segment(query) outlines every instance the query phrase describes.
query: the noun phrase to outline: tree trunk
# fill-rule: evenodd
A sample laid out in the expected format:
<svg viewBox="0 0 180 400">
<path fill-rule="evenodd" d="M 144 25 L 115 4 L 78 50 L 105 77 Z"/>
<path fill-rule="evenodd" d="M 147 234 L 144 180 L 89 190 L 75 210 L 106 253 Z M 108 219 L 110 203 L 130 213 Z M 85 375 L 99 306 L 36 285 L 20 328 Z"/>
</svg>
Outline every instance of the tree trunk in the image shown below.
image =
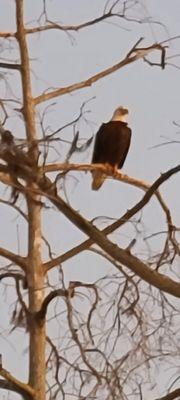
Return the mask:
<svg viewBox="0 0 180 400">
<path fill-rule="evenodd" d="M 30 348 L 29 371 L 29 383 L 35 390 L 37 400 L 45 400 L 45 374 L 46 370 L 45 361 L 45 346 L 46 342 L 45 327 L 45 319 L 36 319 L 36 312 L 41 309 L 44 296 L 44 292 L 43 288 L 44 284 L 44 276 L 41 259 L 41 235 L 40 206 L 39 206 L 31 200 L 28 201 L 29 231 L 29 262 L 27 278 L 28 278 L 29 298 L 29 310 L 30 316 L 29 320 Z"/>
<path fill-rule="evenodd" d="M 36 314 L 41 308 L 44 296 L 44 275 L 41 258 L 41 213 L 40 196 L 36 195 L 31 195 L 32 191 L 35 185 L 32 181 L 27 183 L 29 192 L 26 197 L 28 212 L 28 258 L 27 277 L 29 296 L 29 308 L 28 329 L 30 337 L 29 377 L 29 383 L 35 391 L 35 400 L 45 400 L 45 371 L 46 367 L 45 360 L 45 346 L 46 342 L 45 327 L 45 319 L 37 319 Z M 23 101 L 23 105 L 22 109 L 26 131 L 28 146 L 28 153 L 34 162 L 36 168 L 38 161 L 38 150 L 36 130 L 34 101 L 32 95 L 29 57 L 23 15 L 23 0 L 16 0 L 16 14 L 17 30 L 16 37 L 18 41 L 21 59 L 21 74 Z"/>
</svg>

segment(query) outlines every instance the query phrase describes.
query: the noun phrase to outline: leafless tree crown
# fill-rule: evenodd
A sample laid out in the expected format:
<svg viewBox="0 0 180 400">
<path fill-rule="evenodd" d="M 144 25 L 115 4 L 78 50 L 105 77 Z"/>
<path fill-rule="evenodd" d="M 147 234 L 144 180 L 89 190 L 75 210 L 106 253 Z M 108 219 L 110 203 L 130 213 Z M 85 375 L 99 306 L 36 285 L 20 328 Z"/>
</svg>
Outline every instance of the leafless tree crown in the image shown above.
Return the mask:
<svg viewBox="0 0 180 400">
<path fill-rule="evenodd" d="M 145 399 L 157 385 L 156 376 L 164 376 L 164 387 L 158 399 L 163 400 L 180 399 L 179 372 L 179 311 L 178 304 L 180 296 L 179 269 L 180 250 L 179 243 L 179 228 L 174 219 L 173 212 L 162 194 L 162 187 L 169 184 L 171 178 L 177 179 L 180 171 L 180 165 L 175 165 L 162 174 L 152 183 L 121 173 L 114 173 L 104 165 L 70 162 L 81 154 L 86 155 L 92 144 L 93 134 L 86 135 L 79 128 L 81 120 L 88 127 L 88 113 L 92 103 L 84 100 L 75 117 L 55 128 L 51 123 L 51 112 L 55 109 L 61 96 L 82 92 L 104 78 L 140 60 L 150 67 L 154 66 L 162 70 L 171 64 L 172 56 L 168 54 L 171 42 L 178 40 L 178 36 L 160 42 L 154 41 L 146 46 L 144 38 L 140 36 L 127 51 L 116 63 L 85 78 L 67 85 L 61 82 L 61 54 L 59 54 L 59 86 L 55 88 L 45 83 L 35 88 L 34 80 L 38 81 L 30 41 L 55 32 L 64 35 L 73 43 L 78 31 L 94 30 L 98 24 L 106 23 L 106 29 L 113 25 L 124 29 L 140 24 L 158 24 L 165 30 L 162 24 L 138 13 L 142 4 L 137 0 L 112 0 L 104 1 L 102 10 L 97 6 L 97 16 L 77 24 L 64 24 L 50 17 L 54 2 L 43 0 L 40 14 L 36 21 L 27 21 L 25 15 L 27 1 L 15 0 L 9 7 L 14 8 L 16 25 L 15 31 L 0 31 L 0 73 L 2 94 L 0 100 L 0 155 L 1 207 L 14 215 L 12 227 L 22 225 L 17 235 L 18 250 L 0 247 L 1 265 L 0 279 L 2 300 L 10 295 L 11 303 L 8 312 L 9 324 L 5 332 L 18 341 L 17 334 L 29 341 L 26 350 L 29 360 L 24 366 L 27 372 L 27 382 L 22 381 L 17 367 L 15 375 L 7 366 L 3 350 L 0 361 L 0 390 L 3 394 L 11 392 L 12 399 L 18 395 L 27 400 L 55 400 L 95 399 L 114 400 Z M 79 176 L 88 177 L 93 170 L 99 170 L 118 182 L 122 191 L 125 184 L 139 192 L 139 201 L 132 201 L 132 205 L 124 214 L 117 215 L 115 220 L 97 217 L 90 220 L 77 210 L 66 189 L 70 175 L 77 183 Z M 67 261 L 72 262 L 83 254 L 84 269 L 91 268 L 90 261 L 86 262 L 88 251 L 97 267 L 104 261 L 107 268 L 96 281 L 88 280 L 67 280 L 65 270 Z M 44 222 L 49 220 L 55 211 L 57 216 L 57 225 L 53 227 L 60 240 L 67 230 L 75 229 L 85 235 L 86 239 L 77 244 L 77 240 L 65 251 L 54 252 L 52 243 L 43 232 Z M 157 205 L 163 228 L 149 235 L 144 227 L 144 215 L 148 205 L 151 214 L 152 203 Z M 127 246 L 122 246 L 120 236 L 126 227 L 128 234 Z M 151 250 L 151 242 L 157 239 L 156 251 Z M 63 135 L 67 128 L 71 135 Z M 63 221 L 68 221 L 66 230 Z M 48 59 L 46 65 L 48 76 Z"/>
</svg>

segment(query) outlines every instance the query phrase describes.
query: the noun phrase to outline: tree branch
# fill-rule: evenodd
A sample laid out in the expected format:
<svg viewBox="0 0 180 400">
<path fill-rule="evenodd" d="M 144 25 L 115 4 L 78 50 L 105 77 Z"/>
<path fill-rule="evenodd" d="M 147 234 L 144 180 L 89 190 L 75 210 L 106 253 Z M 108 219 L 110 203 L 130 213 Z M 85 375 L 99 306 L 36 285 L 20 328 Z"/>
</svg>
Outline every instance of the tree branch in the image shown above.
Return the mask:
<svg viewBox="0 0 180 400">
<path fill-rule="evenodd" d="M 155 271 L 151 270 L 149 266 L 144 263 L 139 259 L 131 254 L 128 250 L 124 250 L 113 243 L 98 229 L 92 225 L 92 223 L 85 219 L 80 214 L 67 204 L 66 204 L 64 200 L 54 194 L 54 188 L 51 187 L 47 190 L 47 182 L 40 181 L 39 184 L 40 189 L 43 191 L 43 195 L 48 197 L 57 208 L 60 211 L 77 227 L 88 236 L 106 252 L 112 257 L 127 267 L 145 281 L 157 288 L 176 297 L 180 298 L 180 284 L 173 280 Z M 178 166 L 164 173 L 157 179 L 146 193 L 141 201 L 136 204 L 135 209 L 137 212 L 145 206 L 159 186 L 174 174 L 180 171 L 180 164 Z"/>
<path fill-rule="evenodd" d="M 46 25 L 38 26 L 31 28 L 26 28 L 25 31 L 26 34 L 33 34 L 56 29 L 62 31 L 73 31 L 78 32 L 78 31 L 87 27 L 92 26 L 109 18 L 116 17 L 123 19 L 130 22 L 141 22 L 141 20 L 126 17 L 124 8 L 123 7 L 122 12 L 112 12 L 113 8 L 111 6 L 110 10 L 105 12 L 101 15 L 100 16 L 88 21 L 86 21 L 76 25 L 63 25 L 56 22 L 51 21 L 47 20 L 47 24 Z M 0 37 L 3 38 L 16 37 L 16 33 L 14 32 L 0 32 Z M 145 22 L 147 21 L 142 21 Z"/>
<path fill-rule="evenodd" d="M 35 392 L 32 387 L 31 387 L 27 384 L 26 384 L 21 381 L 20 381 L 13 376 L 5 369 L 1 366 L 0 369 L 0 375 L 6 380 L 0 380 L 0 386 L 2 389 L 6 389 L 14 391 L 20 394 L 25 398 L 28 400 L 33 399 L 34 399 L 35 393 Z"/>
<path fill-rule="evenodd" d="M 47 21 L 49 23 L 45 25 L 32 28 L 27 28 L 26 30 L 26 34 L 31 34 L 45 31 L 49 30 L 53 30 L 55 29 L 63 31 L 73 31 L 77 32 L 82 29 L 87 27 L 92 26 L 98 23 L 107 19 L 115 16 L 120 16 L 118 17 L 123 18 L 123 14 L 115 14 L 111 12 L 107 12 L 100 16 L 91 20 L 87 21 L 77 25 L 62 25 L 55 22 L 51 22 Z"/>
<path fill-rule="evenodd" d="M 131 218 L 141 209 L 143 208 L 154 194 L 156 195 L 166 215 L 167 221 L 170 229 L 172 229 L 172 222 L 169 210 L 163 200 L 160 194 L 157 189 L 162 184 L 160 183 L 156 190 L 152 190 L 153 184 L 152 186 L 148 184 L 141 180 L 124 175 L 120 173 L 116 173 L 114 178 L 127 183 L 133 185 L 147 191 L 141 200 L 137 203 L 130 209 L 119 219 L 101 231 L 106 235 L 110 234 L 124 224 Z M 88 239 L 83 242 L 72 249 L 71 249 L 62 255 L 44 264 L 46 270 L 50 269 L 58 264 L 66 261 L 70 258 L 87 249 L 94 243 L 92 239 Z M 106 168 L 100 164 L 96 164 L 96 168 L 100 169 L 103 172 L 107 172 Z M 81 170 L 86 170 L 86 168 L 93 170 L 95 168 L 93 164 L 89 166 L 83 165 Z M 176 172 L 180 171 L 180 164 L 172 170 Z M 80 170 L 81 166 L 77 166 L 77 170 Z M 167 171 L 167 177 L 169 171 Z M 157 179 L 162 179 L 161 177 Z"/>
<path fill-rule="evenodd" d="M 22 399 L 29 400 L 34 399 L 34 397 L 26 393 L 24 393 L 24 391 L 12 383 L 7 381 L 8 380 L 2 379 L 0 379 L 0 388 L 4 390 L 6 390 L 19 394 L 24 398 Z"/>
<path fill-rule="evenodd" d="M 49 293 L 44 300 L 41 308 L 36 314 L 36 318 L 44 319 L 46 314 L 49 303 L 55 298 L 58 297 L 67 297 L 68 295 L 68 290 L 61 289 L 57 289 Z"/>
<path fill-rule="evenodd" d="M 10 69 L 15 70 L 20 70 L 21 68 L 21 66 L 19 64 L 11 63 L 0 62 L 0 68 Z"/>
<path fill-rule="evenodd" d="M 1 256 L 8 259 L 9 260 L 23 269 L 23 271 L 27 272 L 27 258 L 25 257 L 20 256 L 6 249 L 2 248 L 0 248 L 0 256 Z"/>
<path fill-rule="evenodd" d="M 111 74 L 116 71 L 125 66 L 145 57 L 148 54 L 154 50 L 158 50 L 162 52 L 163 47 L 159 42 L 158 44 L 154 44 L 146 48 L 136 48 L 134 45 L 132 48 L 124 59 L 113 66 L 110 67 L 92 76 L 86 80 L 76 83 L 72 84 L 72 85 L 60 88 L 57 89 L 51 92 L 41 94 L 41 95 L 35 98 L 34 99 L 34 104 L 36 105 L 40 103 L 65 94 L 90 86 L 94 83 L 108 75 Z M 139 43 L 142 38 L 137 42 Z"/>
<path fill-rule="evenodd" d="M 15 37 L 16 35 L 16 33 L 14 32 L 0 32 L 0 38 L 4 38 L 7 39 L 5 38 Z"/>
<path fill-rule="evenodd" d="M 116 180 L 121 181 L 128 184 L 139 188 L 145 191 L 147 191 L 151 186 L 152 185 L 148 183 L 143 180 L 128 176 L 127 174 L 123 174 L 119 171 L 120 172 L 115 172 L 110 168 L 109 168 L 103 164 L 78 164 L 62 163 L 56 164 L 51 164 L 40 167 L 40 172 L 52 172 L 60 170 L 65 171 L 65 173 L 69 172 L 70 171 L 92 171 L 97 170 L 107 174 L 107 178 L 109 176 Z M 154 192 L 161 206 L 166 214 L 167 220 L 169 225 L 172 224 L 171 217 L 168 209 L 164 201 L 161 196 L 161 194 L 157 191 Z"/>
<path fill-rule="evenodd" d="M 160 398 L 156 398 L 155 400 L 174 400 L 175 398 L 180 397 L 180 388 L 179 388 L 175 390 Z"/>
<path fill-rule="evenodd" d="M 145 191 L 147 191 L 151 186 L 152 185 L 148 183 L 143 180 L 128 176 L 127 174 L 123 174 L 119 171 L 120 172 L 115 172 L 110 168 L 109 168 L 103 164 L 78 164 L 63 163 L 59 164 L 51 164 L 40 167 L 40 172 L 51 172 L 59 170 L 65 171 L 65 173 L 66 173 L 73 170 L 76 171 L 92 171 L 97 170 L 102 171 L 102 172 L 107 174 L 107 178 L 109 176 L 116 180 L 121 181 L 128 184 L 139 188 Z M 161 195 L 158 191 L 158 190 L 154 192 L 154 193 L 158 200 L 166 215 L 169 227 L 171 224 L 172 226 L 172 222 L 169 210 L 166 205 Z M 58 178 L 57 176 L 56 181 Z"/>
<path fill-rule="evenodd" d="M 16 280 L 21 280 L 24 284 L 25 276 L 18 272 L 10 271 L 12 272 L 8 272 L 2 273 L 0 275 L 0 281 L 5 278 L 12 278 Z"/>
</svg>

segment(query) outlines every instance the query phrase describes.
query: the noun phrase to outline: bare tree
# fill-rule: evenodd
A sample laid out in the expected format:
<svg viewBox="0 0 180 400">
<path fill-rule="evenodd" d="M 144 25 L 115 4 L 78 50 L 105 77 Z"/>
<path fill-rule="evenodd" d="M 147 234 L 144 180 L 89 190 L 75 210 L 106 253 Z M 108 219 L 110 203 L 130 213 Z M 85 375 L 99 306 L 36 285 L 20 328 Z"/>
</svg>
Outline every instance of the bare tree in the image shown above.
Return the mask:
<svg viewBox="0 0 180 400">
<path fill-rule="evenodd" d="M 143 38 L 139 37 L 123 57 L 113 65 L 82 80 L 66 86 L 43 88 L 39 93 L 32 82 L 36 73 L 29 51 L 29 38 L 48 34 L 57 31 L 73 40 L 72 34 L 86 28 L 90 29 L 103 22 L 123 23 L 127 26 L 131 23 L 137 24 L 158 23 L 147 17 L 137 16 L 138 1 L 129 0 L 105 1 L 103 10 L 94 18 L 76 25 L 67 25 L 51 20 L 49 13 L 53 3 L 43 0 L 41 14 L 36 22 L 28 24 L 24 16 L 26 1 L 16 0 L 11 6 L 15 5 L 16 31 L 0 32 L 2 95 L 0 100 L 1 112 L 0 178 L 2 185 L 0 202 L 23 220 L 25 226 L 18 236 L 19 247 L 17 252 L 1 246 L 0 253 L 2 259 L 0 282 L 8 294 L 14 289 L 13 313 L 11 309 L 9 332 L 19 331 L 28 338 L 29 365 L 24 365 L 28 375 L 27 383 L 16 377 L 7 369 L 2 349 L 0 372 L 0 388 L 26 399 L 40 400 L 51 399 L 145 399 L 155 384 L 158 369 L 172 367 L 168 378 L 164 377 L 164 389 L 159 399 L 166 400 L 180 398 L 179 375 L 179 333 L 178 300 L 180 296 L 179 270 L 178 270 L 180 251 L 178 238 L 179 230 L 172 217 L 172 213 L 160 192 L 161 186 L 179 173 L 180 165 L 175 166 L 159 176 L 152 184 L 121 173 L 113 173 L 102 165 L 70 163 L 72 155 L 86 154 L 92 141 L 92 136 L 87 137 L 79 131 L 78 122 L 87 117 L 87 101 L 83 102 L 77 117 L 55 129 L 51 127 L 50 110 L 55 107 L 54 99 L 83 89 L 119 70 L 140 60 L 148 65 L 165 69 L 168 62 L 167 48 L 175 38 L 144 45 Z M 134 187 L 145 192 L 139 201 L 110 224 L 107 217 L 105 229 L 100 230 L 97 217 L 90 221 L 72 205 L 66 191 L 67 178 L 72 171 L 77 178 L 79 171 L 90 172 L 96 169 L 103 171 L 108 177 Z M 54 254 L 53 245 L 43 234 L 43 219 L 51 218 L 51 209 L 61 215 L 85 235 L 87 239 L 60 254 Z M 113 268 L 95 281 L 71 280 L 67 283 L 64 273 L 64 263 L 87 250 Z M 146 254 L 141 256 L 139 226 L 143 225 L 143 211 L 146 205 L 151 203 L 153 198 L 159 206 L 167 227 L 145 238 Z M 121 231 L 129 222 L 134 229 L 129 233 L 128 246 L 122 247 L 110 234 Z M 151 238 L 162 234 L 163 238 L 158 252 L 152 254 L 150 244 Z M 69 126 L 74 136 L 65 140 L 61 135 Z M 66 143 L 66 152 L 59 153 L 59 147 Z M 14 119 L 18 121 L 13 129 L 8 128 Z M 24 242 L 23 229 L 26 233 L 27 251 Z M 64 222 L 59 228 L 62 236 Z M 157 59 L 149 58 L 152 53 Z M 56 153 L 58 162 L 53 161 Z M 45 66 L 48 72 L 48 59 Z M 57 236 L 59 231 L 57 217 Z"/>
</svg>

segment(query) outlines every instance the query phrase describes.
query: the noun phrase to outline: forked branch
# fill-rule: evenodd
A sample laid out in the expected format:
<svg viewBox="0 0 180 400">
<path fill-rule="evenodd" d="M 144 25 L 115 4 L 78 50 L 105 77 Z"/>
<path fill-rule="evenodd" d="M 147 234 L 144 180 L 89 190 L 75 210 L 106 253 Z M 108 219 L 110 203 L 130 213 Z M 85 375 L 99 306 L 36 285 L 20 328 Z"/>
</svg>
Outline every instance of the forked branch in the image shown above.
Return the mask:
<svg viewBox="0 0 180 400">
<path fill-rule="evenodd" d="M 34 399 L 35 395 L 35 392 L 32 387 L 31 387 L 27 384 L 20 381 L 13 376 L 5 369 L 4 369 L 1 364 L 0 369 L 0 374 L 4 379 L 5 380 L 0 380 L 0 388 L 9 390 L 21 394 L 24 399 L 29 400 Z"/>
<path fill-rule="evenodd" d="M 109 240 L 105 235 L 90 222 L 84 218 L 61 198 L 54 194 L 54 188 L 52 191 L 52 185 L 48 190 L 46 182 L 40 181 L 39 186 L 43 195 L 49 198 L 54 205 L 77 227 L 88 236 L 95 243 L 112 257 L 127 267 L 145 281 L 159 289 L 176 297 L 180 298 L 180 284 L 164 275 L 152 270 L 149 266 L 133 255 L 127 250 L 122 249 Z M 143 197 L 135 206 L 135 212 L 137 212 L 143 208 L 148 202 L 160 185 L 168 179 L 174 174 L 180 171 L 180 164 L 164 173 L 156 180 Z"/>
<path fill-rule="evenodd" d="M 120 218 L 105 228 L 102 232 L 107 235 L 110 234 L 128 221 L 139 211 L 145 206 L 153 195 L 156 195 L 160 204 L 165 212 L 168 225 L 169 233 L 171 232 L 172 228 L 172 221 L 170 213 L 168 208 L 164 202 L 158 190 L 158 188 L 163 181 L 162 179 L 168 178 L 169 170 L 167 173 L 162 175 L 154 184 L 154 185 L 150 185 L 144 182 L 139 180 L 120 173 L 115 173 L 115 178 L 128 184 L 133 185 L 142 189 L 146 191 L 146 193 L 141 200 L 137 203 L 130 209 Z M 46 269 L 50 269 L 58 264 L 66 261 L 70 258 L 87 249 L 94 243 L 92 239 L 88 239 L 79 245 L 78 245 L 60 256 L 44 264 Z M 82 170 L 93 170 L 95 167 L 93 164 L 89 166 L 87 165 L 82 165 Z M 105 167 L 97 163 L 96 167 L 104 172 L 106 172 Z M 180 164 L 170 171 L 175 171 L 174 173 L 180 171 Z M 73 164 L 69 164 L 70 169 L 76 168 Z M 155 184 L 158 180 L 159 184 L 154 191 Z M 77 166 L 77 170 L 81 169 L 81 165 Z"/>
</svg>

